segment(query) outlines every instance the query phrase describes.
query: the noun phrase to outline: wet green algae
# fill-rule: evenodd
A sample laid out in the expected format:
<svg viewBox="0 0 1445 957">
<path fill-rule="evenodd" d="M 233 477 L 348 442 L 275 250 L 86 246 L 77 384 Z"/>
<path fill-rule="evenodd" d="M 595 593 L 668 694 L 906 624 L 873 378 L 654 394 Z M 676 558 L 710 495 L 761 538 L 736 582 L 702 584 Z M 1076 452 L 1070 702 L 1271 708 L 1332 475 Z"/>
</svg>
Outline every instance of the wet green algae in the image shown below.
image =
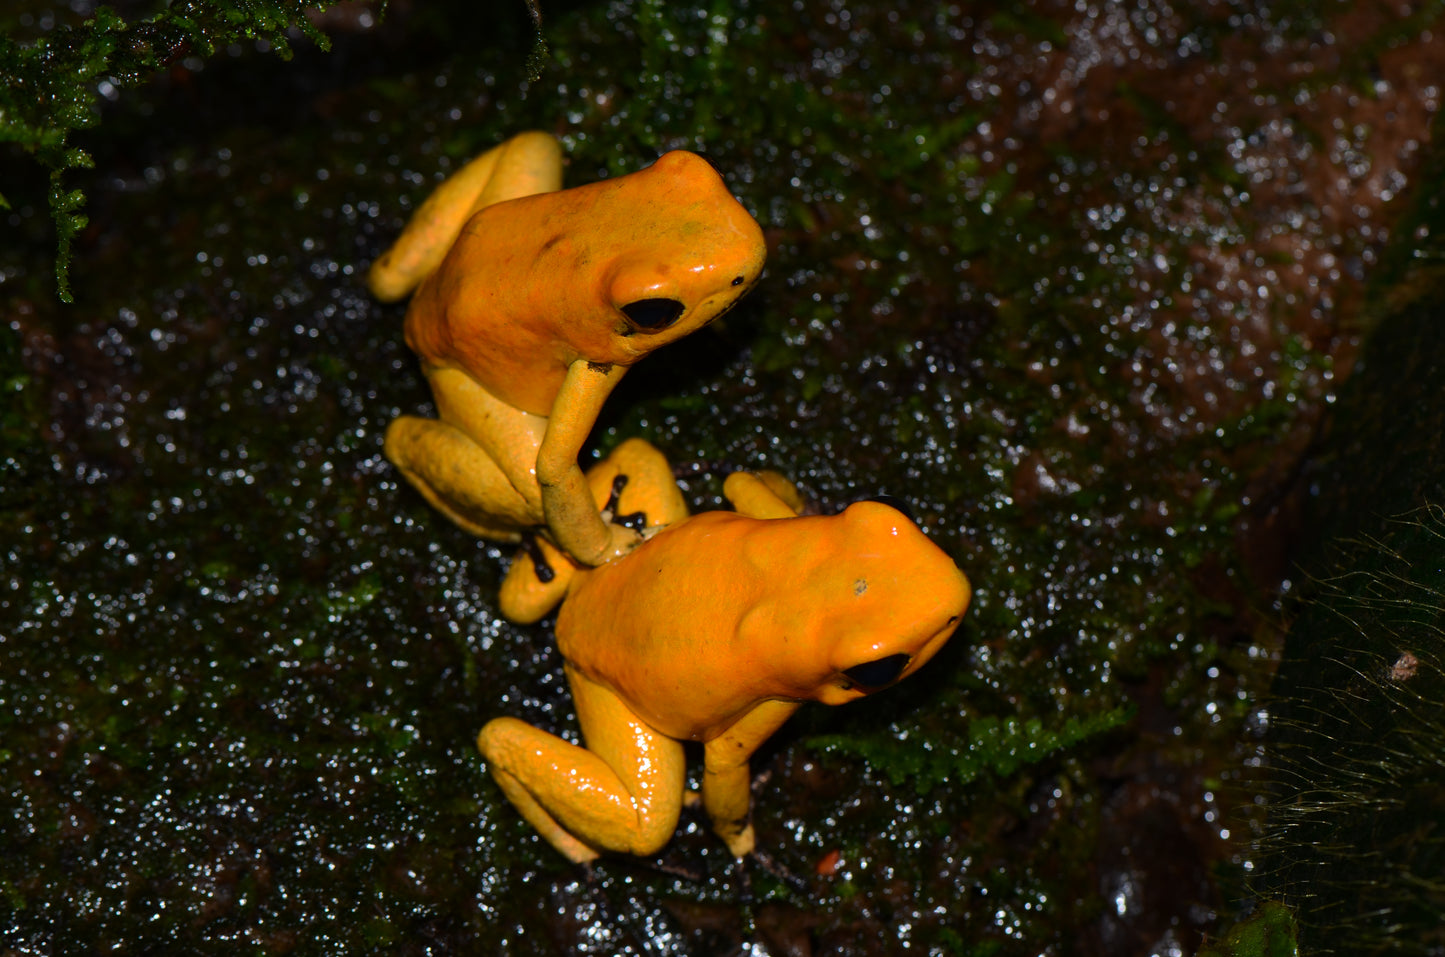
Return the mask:
<svg viewBox="0 0 1445 957">
<path fill-rule="evenodd" d="M 1248 387 L 1210 430 L 1152 429 L 1126 365 L 1148 351 L 1155 329 L 1114 318 L 1135 308 L 1150 219 L 1100 143 L 1052 149 L 1041 172 L 988 168 L 962 148 L 989 114 L 941 103 L 970 79 L 935 11 L 834 8 L 831 21 L 743 5 L 681 10 L 643 4 L 556 17 L 549 37 L 555 59 L 535 85 L 522 83 L 521 50 L 449 52 L 439 68 L 385 69 L 366 36 L 338 46 L 340 81 L 299 110 L 254 103 L 192 135 L 123 116 L 148 145 L 91 188 L 98 209 L 71 311 L 48 303 L 44 247 L 4 251 L 7 341 L 0 693 L 6 842 L 22 850 L 0 863 L 7 947 L 139 951 L 164 938 L 204 951 L 250 940 L 265 952 L 512 950 L 718 952 L 747 935 L 778 951 L 800 940 L 823 952 L 873 953 L 899 944 L 944 953 L 1139 951 L 1192 906 L 1205 911 L 1177 933 L 1189 940 L 1218 901 L 1207 870 L 1228 853 L 1218 836 L 1179 824 L 1240 762 L 1233 750 L 1264 668 L 1232 535 L 1246 483 L 1272 461 L 1274 436 L 1322 395 L 1329 356 L 1289 336 L 1269 367 L 1270 399 Z M 400 483 L 378 454 L 385 422 L 429 399 L 399 336 L 401 310 L 369 302 L 357 279 L 437 173 L 521 127 L 563 122 L 573 183 L 634 168 L 666 146 L 705 149 L 769 232 L 770 275 L 726 323 L 638 369 L 609 408 L 596 448 L 641 434 L 674 457 L 784 468 L 826 509 L 881 489 L 914 502 L 925 528 L 967 570 L 979 594 L 964 629 L 937 662 L 907 686 L 846 710 L 809 709 L 760 757 L 759 834 L 784 864 L 805 875 L 832 850 L 842 857 L 803 901 L 755 874 L 765 907 L 739 905 L 739 879 L 700 822 L 687 821 L 669 859 L 711 868 L 700 885 L 614 861 L 584 888 L 505 806 L 471 749 L 475 730 L 497 713 L 568 729 L 570 710 L 547 628 L 515 629 L 491 605 L 503 556 L 446 526 Z M 1163 834 L 1194 848 L 1178 894 L 1133 899 L 1154 865 L 1143 842 Z M 718 475 L 688 481 L 697 507 L 718 506 Z M 1164 171 L 1212 184 L 1217 156 Z M 1014 9 L 976 28 L 1004 40 L 1019 28 Z M 195 92 L 159 89 L 160 117 Z M 1201 47 L 1223 27 L 1197 24 Z M 1033 17 L 1023 35 L 1053 35 Z"/>
</svg>

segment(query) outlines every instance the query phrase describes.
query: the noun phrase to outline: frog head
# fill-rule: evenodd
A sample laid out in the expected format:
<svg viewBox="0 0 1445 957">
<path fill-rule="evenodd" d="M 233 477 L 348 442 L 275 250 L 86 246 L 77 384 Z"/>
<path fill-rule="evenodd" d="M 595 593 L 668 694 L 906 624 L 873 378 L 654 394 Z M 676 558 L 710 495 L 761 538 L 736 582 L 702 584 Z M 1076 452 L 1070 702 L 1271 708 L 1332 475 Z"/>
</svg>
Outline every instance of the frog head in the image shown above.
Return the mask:
<svg viewBox="0 0 1445 957">
<path fill-rule="evenodd" d="M 756 554 L 753 559 L 787 564 L 788 572 L 778 571 L 788 585 L 761 603 L 744 627 L 765 626 L 775 635 L 770 643 L 777 694 L 835 705 L 846 703 L 896 683 L 916 671 L 944 645 L 957 626 L 972 597 L 968 581 L 950 557 L 930 541 L 907 515 L 886 503 L 868 501 L 855 503 L 838 515 L 789 520 L 813 525 L 808 534 L 788 536 L 795 547 L 773 542 L 770 554 Z"/>
<path fill-rule="evenodd" d="M 478 217 L 474 227 L 528 235 L 526 244 L 512 244 L 513 267 L 497 261 L 495 271 L 514 267 L 532 279 L 523 287 L 491 279 L 489 296 L 505 298 L 521 295 L 505 312 L 557 327 L 550 339 L 570 350 L 564 361 L 579 357 L 595 363 L 633 364 L 648 353 L 710 323 L 732 307 L 758 280 L 766 257 L 762 229 L 727 188 L 718 172 L 699 155 L 675 150 L 641 171 L 557 193 L 519 199 L 493 207 Z"/>
<path fill-rule="evenodd" d="M 761 228 L 730 194 L 715 170 L 698 155 L 677 150 L 663 155 L 654 165 L 632 176 L 641 181 L 648 197 L 619 215 L 634 218 L 630 225 L 636 240 L 627 248 L 617 251 L 603 278 L 609 302 L 622 319 L 613 327 L 620 344 L 640 354 L 690 333 L 723 315 L 756 282 L 761 272 L 765 253 Z M 607 196 L 608 200 L 623 199 L 628 189 Z"/>
</svg>

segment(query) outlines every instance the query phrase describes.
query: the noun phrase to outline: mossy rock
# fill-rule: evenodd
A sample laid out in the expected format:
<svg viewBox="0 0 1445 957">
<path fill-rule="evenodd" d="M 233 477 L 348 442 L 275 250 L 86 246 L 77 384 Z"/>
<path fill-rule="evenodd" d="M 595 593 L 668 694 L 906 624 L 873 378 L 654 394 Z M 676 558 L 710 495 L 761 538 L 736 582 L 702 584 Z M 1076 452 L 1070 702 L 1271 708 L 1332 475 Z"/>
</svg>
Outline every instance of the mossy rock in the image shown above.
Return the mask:
<svg viewBox="0 0 1445 957">
<path fill-rule="evenodd" d="M 1196 195 L 1247 216 L 1224 146 L 1274 113 L 1231 119 L 1209 137 L 1144 108 L 1153 68 L 1212 70 L 1228 27 L 1204 7 L 1155 37 L 1129 92 L 1106 70 L 1110 122 L 1081 121 L 1064 149 L 1020 139 L 1018 164 L 985 166 L 977 130 L 1009 115 L 1014 83 L 991 88 L 980 56 L 1049 63 L 1066 32 L 1050 13 L 984 5 L 965 29 L 949 6 L 851 3 L 830 13 L 763 2 L 544 4 L 552 58 L 539 75 L 526 69 L 535 34 L 524 5 L 394 4 L 381 30 L 337 31 L 328 57 L 301 43 L 289 65 L 242 43 L 200 66 L 187 57 L 75 137 L 97 165 L 66 176 L 90 198 L 73 270 L 75 307 L 55 304 L 48 186 L 1 173 L 14 227 L 1 241 L 0 559 L 12 572 L 0 608 L 0 951 L 147 953 L 557 953 L 890 952 L 1139 954 L 1195 945 L 1217 902 L 1213 868 L 1232 852 L 1205 808 L 1231 779 L 1252 690 L 1264 679 L 1232 526 L 1255 476 L 1327 383 L 1327 341 L 1284 330 L 1244 344 L 1272 356 L 1255 379 L 1199 389 L 1197 347 L 1247 328 L 1229 307 L 1199 317 L 1184 307 L 1193 248 L 1244 243 L 1245 226 L 1178 228 Z M 769 233 L 769 277 L 727 319 L 628 376 L 594 437 L 593 453 L 642 435 L 674 457 L 788 470 L 824 510 L 882 491 L 904 497 L 977 586 L 963 631 L 918 679 L 851 709 L 807 709 L 760 755 L 755 824 L 778 863 L 810 879 L 810 896 L 789 898 L 761 871 L 746 896 L 726 849 L 688 818 L 667 860 L 710 869 L 702 884 L 615 858 L 584 883 L 505 804 L 474 750 L 475 730 L 500 713 L 566 732 L 572 710 L 549 629 L 509 626 L 492 605 L 505 556 L 439 521 L 380 455 L 386 422 L 428 409 L 428 389 L 402 339 L 402 309 L 372 302 L 359 278 L 433 184 L 460 161 L 520 129 L 541 126 L 564 135 L 572 184 L 636 169 L 665 148 L 706 151 Z M 1365 63 L 1339 83 L 1365 97 L 1378 88 L 1369 49 L 1351 36 Z M 719 506 L 716 476 L 687 480 L 695 508 Z M 1252 98 L 1295 103 L 1293 80 Z"/>
</svg>

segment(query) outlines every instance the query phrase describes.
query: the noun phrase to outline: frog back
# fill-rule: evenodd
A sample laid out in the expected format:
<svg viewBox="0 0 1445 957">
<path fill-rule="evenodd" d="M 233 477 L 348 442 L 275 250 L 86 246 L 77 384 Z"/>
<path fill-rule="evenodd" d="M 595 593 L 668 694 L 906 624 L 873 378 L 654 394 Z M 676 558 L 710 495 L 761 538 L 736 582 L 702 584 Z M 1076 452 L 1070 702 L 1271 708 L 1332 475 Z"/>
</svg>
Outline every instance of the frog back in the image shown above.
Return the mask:
<svg viewBox="0 0 1445 957">
<path fill-rule="evenodd" d="M 625 557 L 579 575 L 558 617 L 557 636 L 563 656 L 589 677 L 613 689 L 655 728 L 673 737 L 709 740 L 762 700 L 817 700 L 836 705 L 874 691 L 858 679 L 856 668 L 891 660 L 900 663 L 881 684 L 905 678 L 933 656 L 954 631 L 971 598 L 968 581 L 952 560 L 902 514 L 883 504 L 862 501 L 835 515 L 756 520 L 728 512 L 709 512 L 667 529 Z"/>
<path fill-rule="evenodd" d="M 765 255 L 761 230 L 704 159 L 674 151 L 644 170 L 585 186 L 519 198 L 485 207 L 469 220 L 438 270 L 422 285 L 407 315 L 407 344 L 429 364 L 461 367 L 506 403 L 538 415 L 548 415 L 569 366 L 580 359 L 600 365 L 630 365 L 649 352 L 692 331 L 724 312 L 757 278 Z"/>
<path fill-rule="evenodd" d="M 759 521 L 722 511 L 705 513 L 671 526 L 623 557 L 579 573 L 558 615 L 556 630 L 559 649 L 570 665 L 617 693 L 641 717 L 660 732 L 677 739 L 709 740 L 764 696 L 762 677 L 739 666 L 737 640 L 740 622 L 757 603 L 764 584 L 732 563 L 732 557 Z"/>
</svg>

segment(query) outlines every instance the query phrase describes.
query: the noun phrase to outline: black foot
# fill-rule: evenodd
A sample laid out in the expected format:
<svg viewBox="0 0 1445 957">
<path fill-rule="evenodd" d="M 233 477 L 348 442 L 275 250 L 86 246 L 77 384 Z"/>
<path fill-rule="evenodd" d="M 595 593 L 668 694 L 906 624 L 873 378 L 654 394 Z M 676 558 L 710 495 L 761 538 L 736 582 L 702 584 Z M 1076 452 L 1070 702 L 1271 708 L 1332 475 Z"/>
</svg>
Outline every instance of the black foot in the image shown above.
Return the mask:
<svg viewBox="0 0 1445 957">
<path fill-rule="evenodd" d="M 538 580 L 544 584 L 550 583 L 555 577 L 555 571 L 548 562 L 539 544 L 535 535 L 528 534 L 523 537 L 521 545 L 523 550 L 533 562 L 535 574 Z"/>
<path fill-rule="evenodd" d="M 602 511 L 604 517 L 613 524 L 623 526 L 640 533 L 647 527 L 647 519 L 645 513 L 640 511 L 623 515 L 615 514 L 619 503 L 621 493 L 629 482 L 629 477 L 625 474 L 618 474 L 614 479 L 609 497 Z"/>
<path fill-rule="evenodd" d="M 618 506 L 621 494 L 630 480 L 628 475 L 619 473 L 613 480 L 608 500 L 603 507 L 602 511 L 609 514 L 615 512 Z"/>
</svg>

